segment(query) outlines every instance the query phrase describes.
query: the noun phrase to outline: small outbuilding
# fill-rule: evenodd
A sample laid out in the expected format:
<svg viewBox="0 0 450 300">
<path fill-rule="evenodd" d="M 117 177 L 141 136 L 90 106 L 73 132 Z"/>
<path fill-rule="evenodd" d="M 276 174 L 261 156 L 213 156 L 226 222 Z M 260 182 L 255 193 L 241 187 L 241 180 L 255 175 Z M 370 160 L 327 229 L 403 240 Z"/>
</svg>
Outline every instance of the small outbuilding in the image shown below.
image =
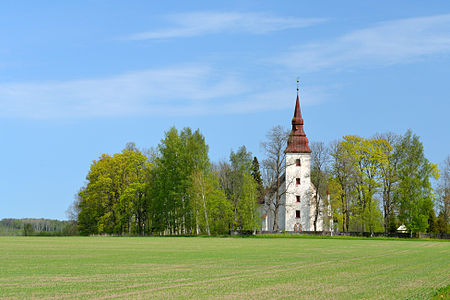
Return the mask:
<svg viewBox="0 0 450 300">
<path fill-rule="evenodd" d="M 397 228 L 397 232 L 403 233 L 407 233 L 407 229 L 405 225 L 403 224 Z"/>
</svg>

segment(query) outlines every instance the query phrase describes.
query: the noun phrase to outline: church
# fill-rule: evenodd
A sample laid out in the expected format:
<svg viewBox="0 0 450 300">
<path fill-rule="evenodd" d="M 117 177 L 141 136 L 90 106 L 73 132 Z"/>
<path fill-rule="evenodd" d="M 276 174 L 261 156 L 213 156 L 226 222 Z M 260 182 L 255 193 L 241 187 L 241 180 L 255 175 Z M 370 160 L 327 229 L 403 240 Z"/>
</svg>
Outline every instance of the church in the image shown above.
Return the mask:
<svg viewBox="0 0 450 300">
<path fill-rule="evenodd" d="M 314 231 L 314 222 L 315 212 L 314 197 L 320 197 L 311 181 L 310 175 L 311 167 L 311 150 L 308 144 L 308 140 L 303 128 L 304 122 L 300 108 L 298 88 L 297 90 L 297 96 L 292 124 L 292 128 L 288 139 L 287 146 L 284 152 L 284 173 L 280 179 L 281 183 L 278 188 L 278 192 L 267 196 L 260 208 L 262 218 L 261 231 L 284 231 L 289 232 Z M 323 201 L 320 201 L 318 220 L 316 227 L 316 231 L 322 231 L 329 226 L 324 226 L 324 212 Z M 331 209 L 327 208 L 327 217 Z M 276 225 L 274 225 L 276 218 Z"/>
</svg>

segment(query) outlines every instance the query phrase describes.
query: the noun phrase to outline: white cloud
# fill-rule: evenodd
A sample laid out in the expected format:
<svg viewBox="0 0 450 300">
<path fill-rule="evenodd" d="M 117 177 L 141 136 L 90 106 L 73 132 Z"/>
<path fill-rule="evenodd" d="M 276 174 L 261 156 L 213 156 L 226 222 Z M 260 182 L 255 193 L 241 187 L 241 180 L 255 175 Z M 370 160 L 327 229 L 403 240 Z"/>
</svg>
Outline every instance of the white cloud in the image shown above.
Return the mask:
<svg viewBox="0 0 450 300">
<path fill-rule="evenodd" d="M 0 117 L 39 119 L 50 119 L 92 117 L 148 116 L 155 115 L 159 116 L 221 114 L 248 113 L 290 108 L 294 100 L 295 91 L 275 88 L 260 88 L 257 84 L 246 82 L 239 76 L 235 74 L 225 74 L 208 66 L 200 65 L 190 65 L 181 67 L 130 72 L 112 77 L 82 80 L 43 82 L 6 83 L 0 84 Z M 308 104 L 320 101 L 320 93 L 314 92 L 315 96 L 308 96 Z"/>
<path fill-rule="evenodd" d="M 303 71 L 316 71 L 326 68 L 343 68 L 365 66 L 382 66 L 401 63 L 408 63 L 422 58 L 428 55 L 446 53 L 450 52 L 450 14 L 427 17 L 404 19 L 380 23 L 372 27 L 351 32 L 332 40 L 318 42 L 299 46 L 286 53 L 277 61 L 287 66 L 297 68 Z"/>
<path fill-rule="evenodd" d="M 231 96 L 242 91 L 246 88 L 237 79 L 231 75 L 215 78 L 211 68 L 204 66 L 185 66 L 183 67 L 131 72 L 113 77 L 81 80 L 50 82 L 24 83 L 8 83 L 0 84 L 0 115 L 7 116 L 18 116 L 30 118 L 51 118 L 81 116 L 116 116 L 167 113 L 165 109 L 185 106 L 184 100 L 189 102 L 186 104 L 201 103 L 210 99 Z"/>
<path fill-rule="evenodd" d="M 254 34 L 262 34 L 282 30 L 305 27 L 311 26 L 325 21 L 324 19 L 316 18 L 307 18 L 279 17 L 261 13 L 216 12 L 195 12 L 191 13 L 186 13 L 170 15 L 166 18 L 176 26 L 167 29 L 155 30 L 133 34 L 128 37 L 128 39 L 136 40 L 157 39 L 200 36 L 200 35 L 213 34 L 228 32 L 242 32 Z"/>
</svg>

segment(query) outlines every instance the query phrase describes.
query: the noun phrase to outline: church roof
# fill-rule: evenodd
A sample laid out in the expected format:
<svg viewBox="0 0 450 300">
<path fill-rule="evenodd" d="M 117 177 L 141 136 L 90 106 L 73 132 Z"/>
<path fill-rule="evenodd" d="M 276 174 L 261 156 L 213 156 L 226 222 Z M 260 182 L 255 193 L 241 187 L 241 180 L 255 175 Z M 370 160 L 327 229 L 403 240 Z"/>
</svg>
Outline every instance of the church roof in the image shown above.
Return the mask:
<svg viewBox="0 0 450 300">
<path fill-rule="evenodd" d="M 297 89 L 297 96 L 294 114 L 292 121 L 292 129 L 289 136 L 288 143 L 285 153 L 310 153 L 312 152 L 308 144 L 308 140 L 304 131 L 303 126 L 304 122 L 301 113 L 299 101 L 299 95 Z"/>
</svg>

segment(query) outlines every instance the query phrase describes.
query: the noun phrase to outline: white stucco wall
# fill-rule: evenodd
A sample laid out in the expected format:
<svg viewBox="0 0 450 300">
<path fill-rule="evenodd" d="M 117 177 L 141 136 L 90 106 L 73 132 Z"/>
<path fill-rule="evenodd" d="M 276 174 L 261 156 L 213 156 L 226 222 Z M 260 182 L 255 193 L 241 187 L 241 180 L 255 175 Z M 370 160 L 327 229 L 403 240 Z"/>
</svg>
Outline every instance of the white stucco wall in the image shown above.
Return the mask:
<svg viewBox="0 0 450 300">
<path fill-rule="evenodd" d="M 309 153 L 286 153 L 286 174 L 284 184 L 280 187 L 281 201 L 282 202 L 278 212 L 278 225 L 280 231 L 295 231 L 295 226 L 297 223 L 301 225 L 301 231 L 314 231 L 314 213 L 315 209 L 313 199 L 315 189 L 311 182 L 310 175 L 311 161 L 311 157 Z M 261 208 L 261 214 L 263 217 L 261 225 L 261 230 L 273 231 L 273 221 L 274 219 L 273 206 L 269 209 L 268 207 L 263 205 Z M 321 201 L 320 213 L 317 225 L 317 231 L 324 231 L 324 216 L 323 201 Z M 300 210 L 300 218 L 296 218 L 296 210 Z M 296 159 L 300 159 L 300 166 L 296 165 Z M 296 185 L 296 178 L 300 178 L 300 184 Z M 297 202 L 296 196 L 300 196 L 300 202 Z M 274 199 L 270 200 L 273 204 Z"/>
<path fill-rule="evenodd" d="M 310 231 L 310 204 L 311 192 L 310 169 L 310 165 L 311 157 L 309 153 L 286 153 L 286 180 L 285 184 L 286 188 L 286 215 L 284 229 L 287 231 L 294 231 L 294 227 L 296 223 L 300 223 L 302 231 Z M 296 210 L 300 210 L 300 219 L 296 218 Z M 300 158 L 300 166 L 296 166 L 296 160 Z M 296 178 L 300 178 L 300 184 L 296 184 Z M 296 196 L 300 196 L 300 203 L 297 202 Z"/>
</svg>

